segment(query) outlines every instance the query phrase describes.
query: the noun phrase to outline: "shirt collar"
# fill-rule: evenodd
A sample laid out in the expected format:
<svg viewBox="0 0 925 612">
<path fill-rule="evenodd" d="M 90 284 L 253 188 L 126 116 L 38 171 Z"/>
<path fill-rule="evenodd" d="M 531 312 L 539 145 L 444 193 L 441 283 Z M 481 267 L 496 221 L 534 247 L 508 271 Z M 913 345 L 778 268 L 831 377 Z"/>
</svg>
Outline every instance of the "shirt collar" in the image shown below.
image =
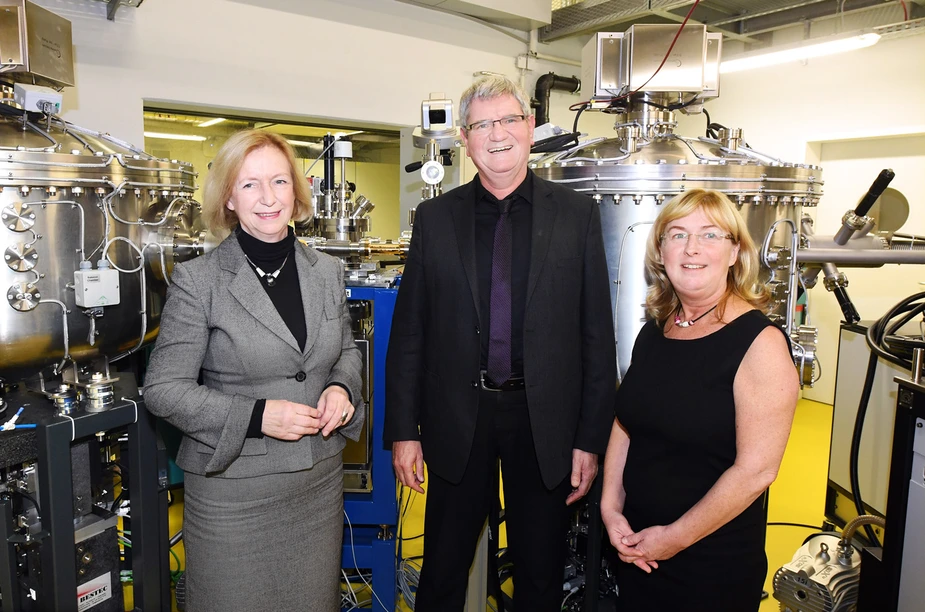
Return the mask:
<svg viewBox="0 0 925 612">
<path fill-rule="evenodd" d="M 532 203 L 533 187 L 533 174 L 529 169 L 525 178 L 511 194 L 506 199 L 518 197 L 528 203 Z M 500 201 L 484 187 L 478 174 L 476 174 L 476 194 L 478 199 L 483 199 L 492 204 L 496 204 Z"/>
</svg>

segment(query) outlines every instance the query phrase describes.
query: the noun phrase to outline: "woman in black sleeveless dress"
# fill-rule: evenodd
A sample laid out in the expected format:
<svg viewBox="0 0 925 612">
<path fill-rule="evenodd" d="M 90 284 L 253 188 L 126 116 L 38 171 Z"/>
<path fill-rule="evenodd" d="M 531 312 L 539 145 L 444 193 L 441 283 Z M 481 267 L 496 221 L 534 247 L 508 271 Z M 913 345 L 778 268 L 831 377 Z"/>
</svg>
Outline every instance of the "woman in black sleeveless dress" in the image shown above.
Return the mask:
<svg viewBox="0 0 925 612">
<path fill-rule="evenodd" d="M 761 311 L 770 301 L 765 287 L 757 287 L 758 259 L 755 246 L 733 204 L 720 192 L 691 189 L 669 203 L 656 220 L 647 247 L 646 263 L 650 286 L 647 301 L 648 322 L 636 339 L 631 366 L 619 390 L 615 418 L 605 463 L 602 515 L 610 539 L 625 564 L 618 567 L 618 610 L 634 612 L 700 611 L 743 612 L 757 610 L 768 566 L 764 551 L 767 488 L 776 477 L 789 434 L 799 388 L 786 337 Z"/>
</svg>

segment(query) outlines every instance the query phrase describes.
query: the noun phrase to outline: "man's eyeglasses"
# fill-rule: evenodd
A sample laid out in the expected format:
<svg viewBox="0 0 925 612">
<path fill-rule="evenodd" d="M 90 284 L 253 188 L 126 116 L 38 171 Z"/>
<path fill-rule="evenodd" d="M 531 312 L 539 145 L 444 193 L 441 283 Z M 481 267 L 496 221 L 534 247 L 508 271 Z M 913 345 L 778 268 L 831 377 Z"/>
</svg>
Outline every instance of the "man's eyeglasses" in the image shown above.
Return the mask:
<svg viewBox="0 0 925 612">
<path fill-rule="evenodd" d="M 708 245 L 716 245 L 720 244 L 726 240 L 731 240 L 734 238 L 732 234 L 725 234 L 718 232 L 688 233 L 677 231 L 664 234 L 662 234 L 661 239 L 663 243 L 676 245 L 687 244 L 690 237 L 696 237 L 701 244 Z"/>
<path fill-rule="evenodd" d="M 499 123 L 503 129 L 511 129 L 525 120 L 526 116 L 522 114 L 510 115 L 494 120 L 484 120 L 472 123 L 465 127 L 468 132 L 480 134 L 486 134 L 491 131 L 495 123 Z"/>
</svg>

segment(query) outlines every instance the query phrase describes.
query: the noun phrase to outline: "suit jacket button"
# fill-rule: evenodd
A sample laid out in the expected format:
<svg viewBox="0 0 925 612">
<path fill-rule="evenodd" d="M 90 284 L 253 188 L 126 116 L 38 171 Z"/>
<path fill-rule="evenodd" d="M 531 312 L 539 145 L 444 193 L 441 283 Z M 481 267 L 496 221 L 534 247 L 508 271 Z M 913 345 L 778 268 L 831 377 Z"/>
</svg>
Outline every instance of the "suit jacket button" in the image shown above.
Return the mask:
<svg viewBox="0 0 925 612">
<path fill-rule="evenodd" d="M 475 328 L 475 331 L 477 335 L 480 334 L 480 329 L 477 325 Z"/>
<path fill-rule="evenodd" d="M 470 383 L 473 388 L 477 388 L 478 387 L 478 383 L 475 381 L 470 381 Z"/>
<path fill-rule="evenodd" d="M 300 371 L 295 375 L 295 379 L 299 382 L 303 382 L 306 380 L 307 376 L 305 372 L 301 371 Z"/>
</svg>

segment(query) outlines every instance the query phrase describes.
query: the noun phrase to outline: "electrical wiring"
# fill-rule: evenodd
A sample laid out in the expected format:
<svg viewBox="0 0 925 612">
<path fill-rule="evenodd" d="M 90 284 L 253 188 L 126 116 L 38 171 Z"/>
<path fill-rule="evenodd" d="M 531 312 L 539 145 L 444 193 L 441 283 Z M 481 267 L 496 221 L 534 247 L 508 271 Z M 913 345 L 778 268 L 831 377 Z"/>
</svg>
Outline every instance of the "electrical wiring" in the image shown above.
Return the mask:
<svg viewBox="0 0 925 612">
<path fill-rule="evenodd" d="M 661 110 L 672 111 L 681 109 L 691 105 L 699 99 L 696 93 L 689 101 L 673 104 L 665 105 L 646 100 L 641 100 L 642 103 Z"/>
<path fill-rule="evenodd" d="M 671 53 L 680 35 L 690 18 L 693 12 L 702 0 L 695 0 L 678 29 L 670 45 L 661 62 L 653 74 L 641 85 L 631 92 L 611 98 L 607 101 L 610 105 L 620 100 L 628 98 L 634 95 L 643 89 L 660 71 L 663 67 Z M 588 105 L 592 102 L 590 100 L 577 103 L 570 106 L 568 110 L 577 111 L 580 106 L 584 105 Z"/>
<path fill-rule="evenodd" d="M 859 457 L 865 419 L 869 405 L 879 357 L 911 372 L 911 362 L 904 358 L 908 355 L 899 347 L 891 346 L 888 336 L 894 333 L 901 327 L 925 311 L 925 291 L 910 296 L 898 303 L 867 329 L 866 341 L 870 351 L 870 356 L 853 429 L 849 457 L 849 476 L 855 508 L 859 515 L 865 514 L 866 510 L 860 490 Z M 874 546 L 880 546 L 879 540 L 870 525 L 863 525 L 868 539 Z M 890 322 L 898 318 L 894 324 Z"/>
<path fill-rule="evenodd" d="M 41 515 L 42 515 L 40 507 L 36 499 L 31 495 L 21 490 L 16 489 L 15 493 L 31 503 L 35 509 L 37 514 L 37 520 L 41 522 Z"/>
<path fill-rule="evenodd" d="M 397 586 L 402 597 L 408 605 L 414 610 L 416 591 L 420 581 L 421 566 L 419 562 L 420 557 L 415 557 L 402 560 L 397 573 Z"/>
<path fill-rule="evenodd" d="M 573 124 L 573 128 L 572 132 L 577 134 L 578 130 L 578 125 L 579 119 L 581 115 L 590 105 L 586 103 L 577 110 L 575 118 Z"/>
<path fill-rule="evenodd" d="M 791 527 L 804 528 L 819 531 L 826 531 L 821 527 L 819 526 L 793 522 L 768 522 L 767 525 L 770 526 L 780 526 Z"/>
<path fill-rule="evenodd" d="M 371 584 L 366 579 L 360 571 L 357 560 L 354 539 L 353 527 L 348 514 L 344 511 L 344 515 L 347 522 L 350 536 L 350 542 L 352 555 L 355 569 L 363 582 L 369 589 L 376 600 L 381 605 L 383 609 L 388 610 L 389 608 L 382 601 L 376 593 Z"/>
</svg>

